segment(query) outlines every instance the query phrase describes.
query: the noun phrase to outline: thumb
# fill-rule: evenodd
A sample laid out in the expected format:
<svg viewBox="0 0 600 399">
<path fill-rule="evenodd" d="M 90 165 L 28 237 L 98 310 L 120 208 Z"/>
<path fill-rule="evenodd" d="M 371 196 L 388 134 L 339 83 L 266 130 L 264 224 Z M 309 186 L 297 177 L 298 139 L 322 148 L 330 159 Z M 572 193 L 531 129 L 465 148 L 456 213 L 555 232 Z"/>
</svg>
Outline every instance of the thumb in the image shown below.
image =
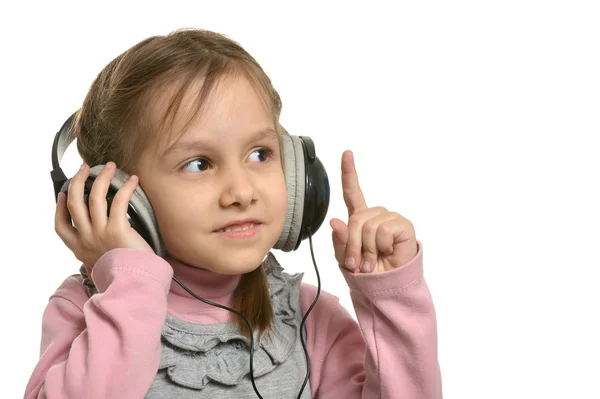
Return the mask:
<svg viewBox="0 0 600 399">
<path fill-rule="evenodd" d="M 345 255 L 346 245 L 348 241 L 348 227 L 344 222 L 339 219 L 334 218 L 330 220 L 330 225 L 332 229 L 332 240 L 336 259 L 342 267 L 345 263 Z"/>
</svg>

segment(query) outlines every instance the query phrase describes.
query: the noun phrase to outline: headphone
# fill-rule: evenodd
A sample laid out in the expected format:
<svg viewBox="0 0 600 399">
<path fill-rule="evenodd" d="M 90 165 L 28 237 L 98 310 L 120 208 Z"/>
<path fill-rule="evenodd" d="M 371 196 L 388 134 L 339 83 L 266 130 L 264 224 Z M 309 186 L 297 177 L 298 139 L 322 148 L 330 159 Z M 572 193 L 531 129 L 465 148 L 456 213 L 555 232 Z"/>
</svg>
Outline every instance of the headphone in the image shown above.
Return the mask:
<svg viewBox="0 0 600 399">
<path fill-rule="evenodd" d="M 318 283 L 316 296 L 302 319 L 300 330 L 300 337 L 305 356 L 307 370 L 303 384 L 298 394 L 299 399 L 310 377 L 310 364 L 303 332 L 306 319 L 318 300 L 321 289 L 321 284 L 312 244 L 312 237 L 324 221 L 329 206 L 330 196 L 330 188 L 327 173 L 322 163 L 316 155 L 314 143 L 310 137 L 304 136 L 282 135 L 283 149 L 282 160 L 288 196 L 286 216 L 284 228 L 274 248 L 287 252 L 296 250 L 304 239 L 308 238 Z M 140 185 L 137 185 L 128 206 L 127 217 L 131 226 L 142 236 L 159 256 L 165 256 L 165 250 L 151 204 Z M 73 131 L 73 125 L 77 115 L 77 110 L 67 120 L 56 134 L 52 147 L 52 167 L 51 176 L 53 183 L 56 202 L 60 192 L 67 193 L 71 179 L 67 178 L 60 165 L 64 153 L 75 138 Z M 199 297 L 173 275 L 173 280 L 195 298 L 210 305 L 233 312 L 244 320 L 250 332 L 250 377 L 255 394 L 262 399 L 255 384 L 253 373 L 253 363 L 254 341 L 252 327 L 246 318 L 235 310 Z M 107 191 L 107 205 L 109 210 L 113 199 L 119 189 L 128 179 L 129 175 L 118 168 Z M 84 187 L 84 201 L 89 208 L 89 195 L 94 181 L 105 165 L 96 165 L 91 168 Z M 96 289 L 89 279 L 83 265 L 80 269 L 88 294 Z"/>
<path fill-rule="evenodd" d="M 287 208 L 284 228 L 274 248 L 289 252 L 297 249 L 303 240 L 314 234 L 322 224 L 328 210 L 330 198 L 330 187 L 327 173 L 322 163 L 316 155 L 315 146 L 311 138 L 306 136 L 283 135 L 283 156 L 282 160 L 288 196 Z M 129 203 L 127 215 L 130 224 L 148 243 L 159 257 L 165 256 L 165 250 L 151 204 L 141 186 L 138 184 Z M 74 140 L 73 127 L 78 110 L 67 119 L 56 134 L 52 147 L 52 166 L 51 177 L 53 182 L 56 202 L 59 192 L 67 193 L 71 179 L 67 178 L 59 163 L 68 147 Z M 110 184 L 107 195 L 108 210 L 119 188 L 128 180 L 130 175 L 118 169 Z M 84 193 L 85 204 L 89 206 L 88 201 L 93 182 L 105 165 L 96 165 L 90 168 L 89 176 L 85 184 Z"/>
</svg>

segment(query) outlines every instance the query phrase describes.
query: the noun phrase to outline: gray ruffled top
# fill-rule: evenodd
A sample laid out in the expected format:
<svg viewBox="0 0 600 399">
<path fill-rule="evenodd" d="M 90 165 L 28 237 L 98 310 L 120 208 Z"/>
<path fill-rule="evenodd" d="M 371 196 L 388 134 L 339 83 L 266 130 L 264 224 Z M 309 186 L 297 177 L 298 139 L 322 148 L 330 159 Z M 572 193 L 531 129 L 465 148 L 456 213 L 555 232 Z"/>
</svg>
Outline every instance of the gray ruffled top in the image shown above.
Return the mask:
<svg viewBox="0 0 600 399">
<path fill-rule="evenodd" d="M 220 324 L 196 324 L 178 319 L 168 314 L 162 332 L 162 352 L 157 376 L 145 398 L 174 397 L 223 397 L 256 397 L 249 378 L 249 341 L 243 334 L 236 322 Z M 306 373 L 306 363 L 299 333 L 303 315 L 300 305 L 300 291 L 303 273 L 292 275 L 286 273 L 270 252 L 263 263 L 269 285 L 269 291 L 274 313 L 274 320 L 271 331 L 260 334 L 254 331 L 254 355 L 253 364 L 255 381 L 263 397 L 296 397 Z M 310 398 L 310 387 L 307 383 L 302 398 Z M 206 395 L 198 396 L 199 390 Z"/>
</svg>

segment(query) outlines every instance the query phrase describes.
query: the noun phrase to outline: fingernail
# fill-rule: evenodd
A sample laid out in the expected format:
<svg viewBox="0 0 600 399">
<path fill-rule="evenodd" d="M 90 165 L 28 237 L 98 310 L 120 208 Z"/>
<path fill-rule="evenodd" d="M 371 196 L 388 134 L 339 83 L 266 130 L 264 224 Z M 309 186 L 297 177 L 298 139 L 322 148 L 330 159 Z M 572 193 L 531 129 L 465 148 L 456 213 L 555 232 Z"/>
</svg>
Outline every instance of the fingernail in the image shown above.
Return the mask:
<svg viewBox="0 0 600 399">
<path fill-rule="evenodd" d="M 346 266 L 351 269 L 354 270 L 355 268 L 355 261 L 354 257 L 350 257 L 352 256 L 346 258 Z"/>
<path fill-rule="evenodd" d="M 80 167 L 80 171 L 84 169 L 86 164 L 85 165 L 85 161 Z"/>
<path fill-rule="evenodd" d="M 367 260 L 366 262 L 365 260 L 361 268 L 362 271 L 368 273 L 372 270 L 371 269 L 370 261 Z"/>
</svg>

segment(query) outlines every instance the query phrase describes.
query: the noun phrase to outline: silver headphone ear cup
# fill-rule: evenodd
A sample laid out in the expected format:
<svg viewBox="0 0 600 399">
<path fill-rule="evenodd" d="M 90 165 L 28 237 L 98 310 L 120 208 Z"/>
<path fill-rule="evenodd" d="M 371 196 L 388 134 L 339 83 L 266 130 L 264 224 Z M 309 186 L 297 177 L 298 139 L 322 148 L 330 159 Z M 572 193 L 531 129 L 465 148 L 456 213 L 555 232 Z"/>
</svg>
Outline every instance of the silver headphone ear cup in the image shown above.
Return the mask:
<svg viewBox="0 0 600 399">
<path fill-rule="evenodd" d="M 273 248 L 288 252 L 293 251 L 300 236 L 304 209 L 305 177 L 304 152 L 300 138 L 296 136 L 286 135 L 281 136 L 283 143 L 283 160 L 284 173 L 287 187 L 288 203 L 285 222 L 283 230 L 277 242 Z"/>
<path fill-rule="evenodd" d="M 161 238 L 154 212 L 149 200 L 139 184 L 134 191 L 130 201 L 130 205 L 135 211 L 138 217 L 139 221 L 147 232 L 149 243 L 157 255 L 163 257 L 165 253 L 164 245 Z M 110 183 L 110 188 L 115 194 L 130 177 L 130 175 L 117 168 L 115 175 Z M 96 165 L 90 169 L 90 178 L 96 178 L 104 168 L 105 165 Z"/>
</svg>

